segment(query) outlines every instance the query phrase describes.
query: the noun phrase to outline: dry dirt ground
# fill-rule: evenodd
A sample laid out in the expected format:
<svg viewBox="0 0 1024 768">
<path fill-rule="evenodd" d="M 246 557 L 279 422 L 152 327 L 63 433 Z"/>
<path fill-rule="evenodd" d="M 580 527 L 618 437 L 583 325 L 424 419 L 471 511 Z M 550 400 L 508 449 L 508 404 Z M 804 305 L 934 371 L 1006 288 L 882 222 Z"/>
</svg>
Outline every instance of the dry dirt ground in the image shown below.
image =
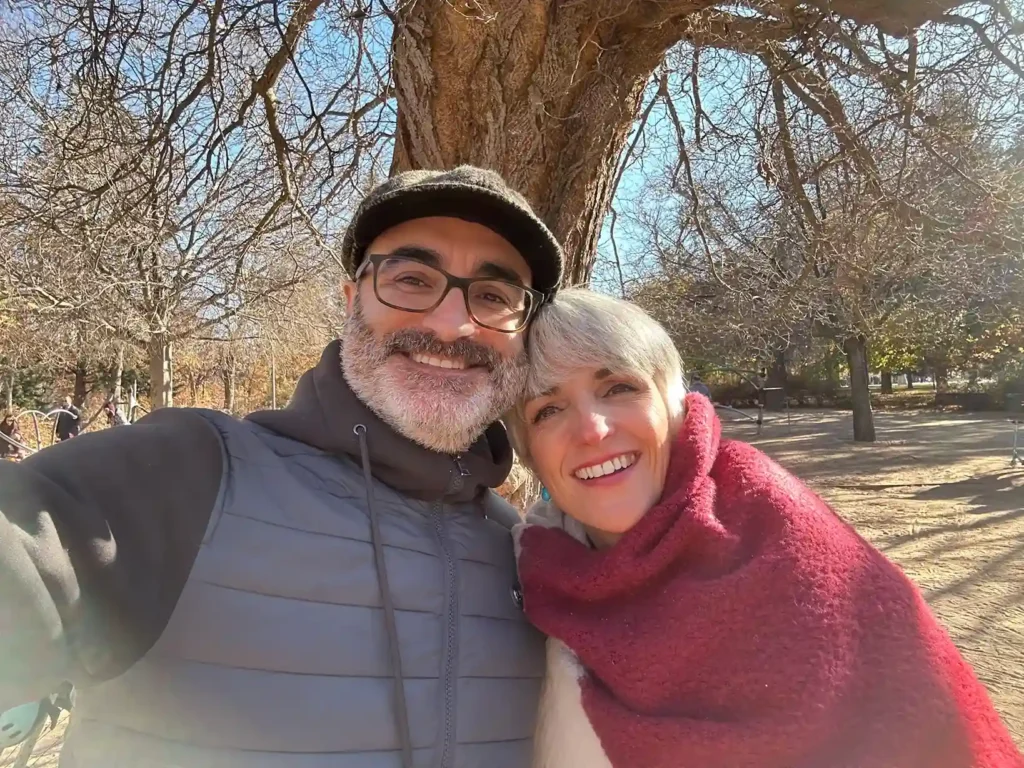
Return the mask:
<svg viewBox="0 0 1024 768">
<path fill-rule="evenodd" d="M 782 419 L 767 422 L 759 438 L 753 425 L 729 420 L 726 433 L 754 443 L 811 485 L 864 536 L 896 562 L 915 581 L 985 685 L 1019 745 L 1024 749 L 1024 466 L 1010 467 L 1012 425 L 998 415 L 976 416 L 929 413 L 876 413 L 877 444 L 854 444 L 849 413 L 793 411 L 791 430 Z"/>
<path fill-rule="evenodd" d="M 1012 426 L 1000 416 L 968 416 L 916 412 L 875 414 L 879 441 L 872 445 L 853 444 L 849 414 L 831 411 L 793 411 L 791 427 L 784 418 L 769 417 L 759 437 L 753 425 L 723 413 L 728 435 L 755 443 L 816 489 L 871 542 L 902 566 L 918 585 L 986 686 L 1019 745 L 1024 747 L 1024 467 L 1009 467 Z M 43 737 L 31 766 L 55 766 L 62 726 Z M 15 756 L 9 753 L 0 758 L 0 768 L 11 766 Z"/>
</svg>

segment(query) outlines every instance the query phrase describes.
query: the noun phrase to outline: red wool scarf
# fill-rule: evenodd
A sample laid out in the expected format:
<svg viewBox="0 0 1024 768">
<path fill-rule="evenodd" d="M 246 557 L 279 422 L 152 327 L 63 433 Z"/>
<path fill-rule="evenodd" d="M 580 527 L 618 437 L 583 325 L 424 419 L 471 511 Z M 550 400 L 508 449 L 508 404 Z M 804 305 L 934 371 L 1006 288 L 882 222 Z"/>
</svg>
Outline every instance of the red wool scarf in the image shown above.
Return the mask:
<svg viewBox="0 0 1024 768">
<path fill-rule="evenodd" d="M 663 499 L 610 550 L 592 551 L 560 529 L 530 525 L 521 533 L 519 566 L 526 614 L 545 633 L 564 642 L 582 664 L 582 708 L 613 768 L 1023 768 L 1024 762 L 981 685 L 910 581 L 800 482 L 750 445 L 720 440 L 720 424 L 710 402 L 700 395 L 689 395 L 684 425 L 674 445 Z"/>
</svg>

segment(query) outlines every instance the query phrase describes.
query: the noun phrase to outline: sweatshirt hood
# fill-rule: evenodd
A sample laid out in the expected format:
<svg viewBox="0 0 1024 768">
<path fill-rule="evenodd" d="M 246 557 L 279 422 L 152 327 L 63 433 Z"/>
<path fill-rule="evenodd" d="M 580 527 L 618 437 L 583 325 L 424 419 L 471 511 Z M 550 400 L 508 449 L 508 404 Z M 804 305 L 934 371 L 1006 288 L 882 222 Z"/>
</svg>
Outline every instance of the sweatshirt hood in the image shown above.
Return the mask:
<svg viewBox="0 0 1024 768">
<path fill-rule="evenodd" d="M 289 403 L 284 409 L 259 411 L 249 415 L 247 419 L 274 432 L 336 455 L 349 458 L 358 465 L 361 461 L 359 439 L 354 430 L 355 425 L 364 425 L 373 477 L 404 494 L 422 500 L 470 501 L 487 488 L 496 488 L 505 480 L 511 468 L 513 453 L 504 427 L 499 423 L 492 424 L 468 450 L 456 457 L 427 449 L 398 433 L 378 416 L 352 392 L 341 371 L 341 341 L 335 340 L 326 347 L 317 366 L 303 374 Z M 464 475 L 460 490 L 451 494 L 453 472 Z"/>
</svg>

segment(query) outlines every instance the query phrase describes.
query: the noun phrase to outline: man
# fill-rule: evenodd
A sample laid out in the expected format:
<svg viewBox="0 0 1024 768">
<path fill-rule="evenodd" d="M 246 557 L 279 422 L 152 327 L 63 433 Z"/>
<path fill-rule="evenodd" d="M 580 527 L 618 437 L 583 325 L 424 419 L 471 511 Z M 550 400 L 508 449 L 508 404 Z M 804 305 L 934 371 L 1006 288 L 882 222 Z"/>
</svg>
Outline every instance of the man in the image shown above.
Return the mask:
<svg viewBox="0 0 1024 768">
<path fill-rule="evenodd" d="M 691 378 L 689 390 L 703 395 L 709 399 L 711 399 L 711 393 L 709 388 L 698 373 L 694 373 Z"/>
<path fill-rule="evenodd" d="M 17 466 L 0 470 L 0 709 L 40 696 L 64 678 L 81 687 L 61 759 L 76 768 L 156 766 L 292 768 L 410 766 L 517 768 L 528 766 L 543 664 L 543 641 L 522 619 L 508 526 L 515 512 L 489 490 L 504 481 L 513 457 L 498 417 L 513 403 L 525 377 L 524 329 L 537 307 L 554 292 L 561 276 L 561 250 L 549 231 L 495 174 L 465 167 L 446 173 L 409 172 L 385 183 L 363 201 L 343 241 L 343 257 L 352 279 L 344 285 L 348 317 L 342 339 L 329 345 L 317 367 L 303 375 L 287 408 L 238 420 L 224 414 L 186 409 L 158 411 L 127 430 L 107 430 L 56 446 Z"/>
<path fill-rule="evenodd" d="M 61 410 L 58 414 L 56 424 L 56 436 L 59 441 L 65 441 L 77 436 L 80 434 L 81 426 L 80 411 L 78 407 L 74 405 L 72 398 L 66 395 L 61 406 Z"/>
</svg>

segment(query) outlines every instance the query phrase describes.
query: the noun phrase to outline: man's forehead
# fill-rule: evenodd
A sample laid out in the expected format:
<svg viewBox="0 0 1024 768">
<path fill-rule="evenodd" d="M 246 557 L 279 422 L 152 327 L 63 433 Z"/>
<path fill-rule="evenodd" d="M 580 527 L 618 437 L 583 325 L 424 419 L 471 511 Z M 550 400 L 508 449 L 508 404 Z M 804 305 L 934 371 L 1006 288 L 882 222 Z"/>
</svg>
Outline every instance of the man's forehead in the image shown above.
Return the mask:
<svg viewBox="0 0 1024 768">
<path fill-rule="evenodd" d="M 418 255 L 426 262 L 455 273 L 478 274 L 515 279 L 529 285 L 532 281 L 532 273 L 525 259 L 511 243 L 499 234 L 484 225 L 449 217 L 430 217 L 406 221 L 384 231 L 368 246 L 367 254 L 393 254 L 400 250 L 406 255 Z"/>
</svg>

